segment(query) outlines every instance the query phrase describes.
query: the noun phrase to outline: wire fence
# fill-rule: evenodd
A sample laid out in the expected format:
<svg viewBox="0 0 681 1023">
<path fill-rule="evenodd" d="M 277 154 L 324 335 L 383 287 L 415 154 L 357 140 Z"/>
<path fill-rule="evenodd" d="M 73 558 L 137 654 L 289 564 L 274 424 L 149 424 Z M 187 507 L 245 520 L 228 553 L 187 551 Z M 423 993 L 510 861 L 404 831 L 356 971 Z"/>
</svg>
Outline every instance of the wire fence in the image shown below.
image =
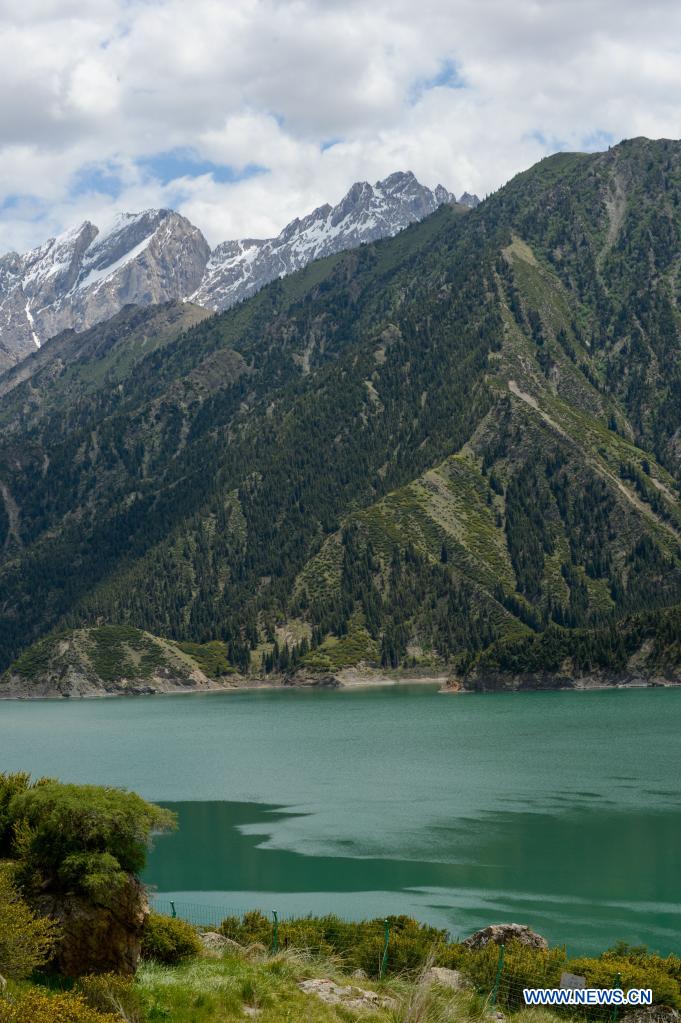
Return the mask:
<svg viewBox="0 0 681 1023">
<path fill-rule="evenodd" d="M 539 950 L 513 942 L 508 946 L 491 944 L 475 953 L 464 975 L 489 1006 L 504 1012 L 533 1009 L 525 1003 L 524 991 L 529 988 L 572 989 L 586 986 L 585 978 L 565 972 L 565 953 L 563 949 Z M 257 939 L 264 948 L 273 953 L 288 945 L 291 937 L 293 946 L 313 953 L 323 951 L 319 945 L 320 934 L 314 918 L 297 917 L 293 914 L 280 915 L 277 911 L 244 913 L 243 909 L 228 906 L 170 900 L 151 896 L 152 908 L 162 914 L 183 919 L 200 928 L 220 929 L 222 924 L 226 925 L 257 916 L 260 932 Z M 571 1004 L 537 1008 L 568 1019 L 580 1019 L 595 1023 L 617 1023 L 626 1007 L 615 1005 L 577 1005 Z M 377 952 L 378 977 L 382 978 L 391 970 L 393 943 L 400 935 L 392 934 L 389 920 L 384 920 Z M 612 984 L 614 990 L 621 986 L 619 973 Z M 294 934 L 289 937 L 289 921 L 294 926 Z M 284 926 L 283 942 L 280 938 L 280 923 Z"/>
<path fill-rule="evenodd" d="M 178 917 L 198 927 L 207 927 L 211 926 L 218 928 L 225 918 L 235 916 L 239 917 L 243 915 L 243 909 L 239 909 L 225 905 L 214 905 L 157 898 L 152 895 L 150 899 L 151 908 L 161 914 L 173 917 Z"/>
<path fill-rule="evenodd" d="M 587 987 L 585 977 L 574 975 L 566 971 L 558 956 L 550 953 L 539 954 L 531 948 L 514 943 L 508 950 L 503 944 L 492 950 L 497 960 L 495 975 L 488 997 L 489 1004 L 504 1011 L 513 1012 L 534 1007 L 526 1005 L 524 994 L 526 989 L 555 989 L 566 991 Z M 554 1005 L 537 1007 L 541 1011 L 548 1009 L 553 1014 L 573 1019 L 577 1018 L 608 1023 L 616 1023 L 624 1007 L 616 1005 Z M 621 981 L 618 973 L 611 988 L 616 989 L 620 987 Z M 481 993 L 488 993 L 483 989 Z"/>
<path fill-rule="evenodd" d="M 222 925 L 256 916 L 264 922 L 268 920 L 266 928 L 258 936 L 260 942 L 274 954 L 282 947 L 289 947 L 289 937 L 285 936 L 284 941 L 280 943 L 279 925 L 292 921 L 296 922 L 294 946 L 314 954 L 324 953 L 325 949 L 320 943 L 320 935 L 313 918 L 298 917 L 293 913 L 280 916 L 278 910 L 271 910 L 268 915 L 259 910 L 245 914 L 243 910 L 224 905 L 220 906 L 158 898 L 150 895 L 150 905 L 156 912 L 175 918 L 180 918 L 200 928 L 211 928 L 220 929 Z M 390 927 L 387 919 L 382 923 L 382 941 L 379 949 L 378 974 L 381 979 L 385 976 L 388 968 L 388 959 L 390 940 Z"/>
</svg>

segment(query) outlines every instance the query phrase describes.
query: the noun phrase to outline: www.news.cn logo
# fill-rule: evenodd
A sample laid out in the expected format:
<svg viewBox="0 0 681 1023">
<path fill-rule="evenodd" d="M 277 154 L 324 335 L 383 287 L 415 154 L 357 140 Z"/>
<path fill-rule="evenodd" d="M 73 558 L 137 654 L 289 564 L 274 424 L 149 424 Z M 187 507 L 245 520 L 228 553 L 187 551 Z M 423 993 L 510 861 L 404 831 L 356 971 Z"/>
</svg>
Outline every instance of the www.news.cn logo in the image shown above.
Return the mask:
<svg viewBox="0 0 681 1023">
<path fill-rule="evenodd" d="M 633 988 L 626 991 L 620 988 L 607 989 L 601 988 L 582 988 L 568 989 L 546 988 L 523 988 L 523 994 L 525 1005 L 540 1006 L 610 1006 L 629 1005 L 637 1006 L 652 1005 L 652 989 L 639 989 Z"/>
</svg>

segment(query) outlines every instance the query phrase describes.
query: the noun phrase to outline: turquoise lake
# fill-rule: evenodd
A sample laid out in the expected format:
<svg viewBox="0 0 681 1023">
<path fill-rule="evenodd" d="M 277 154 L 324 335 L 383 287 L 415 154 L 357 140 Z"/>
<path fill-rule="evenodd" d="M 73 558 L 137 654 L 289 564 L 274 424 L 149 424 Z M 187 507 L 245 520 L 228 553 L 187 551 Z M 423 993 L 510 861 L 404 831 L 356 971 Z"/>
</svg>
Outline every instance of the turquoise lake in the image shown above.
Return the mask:
<svg viewBox="0 0 681 1023">
<path fill-rule="evenodd" d="M 280 690 L 110 700 L 0 703 L 0 770 L 24 769 L 73 781 L 126 786 L 179 812 L 179 832 L 157 838 L 144 878 L 164 901 L 205 906 L 207 915 L 256 907 L 281 913 L 334 912 L 353 918 L 407 912 L 462 936 L 491 922 L 524 922 L 575 953 L 598 951 L 620 939 L 665 952 L 681 950 L 681 689 L 454 696 L 424 685 L 319 692 Z"/>
</svg>

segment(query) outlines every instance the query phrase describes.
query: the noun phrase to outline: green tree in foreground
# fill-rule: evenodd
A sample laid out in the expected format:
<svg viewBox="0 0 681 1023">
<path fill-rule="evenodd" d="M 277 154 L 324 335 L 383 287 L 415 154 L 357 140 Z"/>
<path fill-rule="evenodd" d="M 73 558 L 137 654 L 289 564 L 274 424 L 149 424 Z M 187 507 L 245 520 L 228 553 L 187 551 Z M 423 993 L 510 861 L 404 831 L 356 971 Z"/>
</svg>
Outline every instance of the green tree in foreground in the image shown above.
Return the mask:
<svg viewBox="0 0 681 1023">
<path fill-rule="evenodd" d="M 9 815 L 15 826 L 14 851 L 21 863 L 20 875 L 24 884 L 63 892 L 78 890 L 87 895 L 97 897 L 124 884 L 130 874 L 136 875 L 143 869 L 152 832 L 166 830 L 173 826 L 174 818 L 171 812 L 149 803 L 134 793 L 96 786 L 67 785 L 49 781 L 14 795 L 9 804 Z"/>
<path fill-rule="evenodd" d="M 66 975 L 106 972 L 134 973 L 139 958 L 141 937 L 148 911 L 146 895 L 137 875 L 143 869 L 152 833 L 174 827 L 174 815 L 134 794 L 117 789 L 86 785 L 69 785 L 45 778 L 33 784 L 28 774 L 0 775 L 0 854 L 10 858 L 16 883 L 34 911 L 60 924 L 61 936 L 56 946 L 54 964 Z"/>
<path fill-rule="evenodd" d="M 26 977 L 49 960 L 58 936 L 58 929 L 53 921 L 36 915 L 25 902 L 14 883 L 11 874 L 11 866 L 7 864 L 0 867 L 0 975 L 4 978 L 20 979 Z"/>
</svg>

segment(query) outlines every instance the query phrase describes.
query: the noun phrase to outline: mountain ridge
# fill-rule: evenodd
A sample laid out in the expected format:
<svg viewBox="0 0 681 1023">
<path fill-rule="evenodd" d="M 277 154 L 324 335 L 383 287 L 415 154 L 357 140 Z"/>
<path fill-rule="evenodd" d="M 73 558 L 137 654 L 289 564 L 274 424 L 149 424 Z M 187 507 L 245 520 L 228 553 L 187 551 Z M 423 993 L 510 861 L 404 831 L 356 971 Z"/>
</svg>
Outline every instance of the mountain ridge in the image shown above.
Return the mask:
<svg viewBox="0 0 681 1023">
<path fill-rule="evenodd" d="M 126 304 L 150 304 L 173 300 L 188 300 L 212 310 L 222 310 L 247 297 L 274 278 L 301 268 L 313 259 L 393 234 L 434 211 L 439 204 L 455 202 L 454 196 L 439 184 L 433 191 L 419 184 L 411 172 L 398 172 L 373 185 L 357 181 L 336 207 L 326 205 L 290 222 L 276 238 L 262 240 L 248 239 L 223 242 L 212 251 L 198 228 L 172 209 L 149 209 L 136 214 L 119 214 L 104 232 L 88 220 L 22 255 L 10 252 L 0 258 L 0 369 L 9 367 L 64 329 L 82 330 L 111 317 Z M 475 206 L 476 198 L 465 194 L 466 205 Z"/>
</svg>

